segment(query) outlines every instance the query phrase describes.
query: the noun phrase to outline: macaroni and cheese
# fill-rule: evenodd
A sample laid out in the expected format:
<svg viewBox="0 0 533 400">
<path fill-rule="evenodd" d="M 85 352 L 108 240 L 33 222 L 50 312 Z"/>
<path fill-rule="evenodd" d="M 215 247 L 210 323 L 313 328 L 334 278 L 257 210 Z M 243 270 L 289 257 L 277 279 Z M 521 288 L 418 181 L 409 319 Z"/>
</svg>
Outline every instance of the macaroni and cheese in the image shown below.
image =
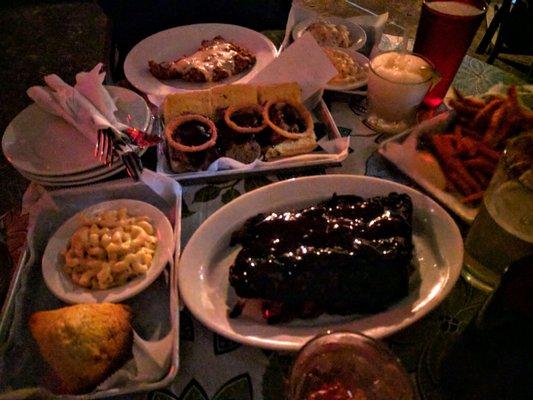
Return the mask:
<svg viewBox="0 0 533 400">
<path fill-rule="evenodd" d="M 151 265 L 158 241 L 154 229 L 147 216 L 130 216 L 125 208 L 117 210 L 110 210 L 90 216 L 83 215 L 81 225 L 72 235 L 69 246 L 63 254 L 65 263 L 64 270 L 70 277 L 74 283 L 80 286 L 93 289 L 106 289 L 124 284 L 135 277 L 146 273 Z"/>
</svg>

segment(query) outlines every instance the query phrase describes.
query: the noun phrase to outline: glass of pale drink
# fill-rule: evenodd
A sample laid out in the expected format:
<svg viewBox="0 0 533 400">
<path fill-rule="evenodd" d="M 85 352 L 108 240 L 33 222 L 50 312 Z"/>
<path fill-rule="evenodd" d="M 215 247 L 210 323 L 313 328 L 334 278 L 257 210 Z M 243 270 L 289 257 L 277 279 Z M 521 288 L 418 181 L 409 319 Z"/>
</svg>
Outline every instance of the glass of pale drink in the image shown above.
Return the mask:
<svg viewBox="0 0 533 400">
<path fill-rule="evenodd" d="M 375 130 L 390 133 L 395 133 L 403 131 L 415 123 L 417 110 L 424 97 L 438 76 L 431 62 L 422 56 L 410 52 L 390 51 L 378 55 L 371 60 L 368 81 L 368 93 L 369 111 L 365 123 Z"/>
<path fill-rule="evenodd" d="M 463 276 L 474 286 L 483 290 L 490 291 L 496 287 L 504 270 L 513 262 L 524 257 L 533 255 L 533 132 L 529 132 L 517 137 L 510 142 L 501 158 L 498 166 L 489 186 L 486 190 L 480 210 L 470 229 L 465 242 L 465 250 Z"/>
</svg>

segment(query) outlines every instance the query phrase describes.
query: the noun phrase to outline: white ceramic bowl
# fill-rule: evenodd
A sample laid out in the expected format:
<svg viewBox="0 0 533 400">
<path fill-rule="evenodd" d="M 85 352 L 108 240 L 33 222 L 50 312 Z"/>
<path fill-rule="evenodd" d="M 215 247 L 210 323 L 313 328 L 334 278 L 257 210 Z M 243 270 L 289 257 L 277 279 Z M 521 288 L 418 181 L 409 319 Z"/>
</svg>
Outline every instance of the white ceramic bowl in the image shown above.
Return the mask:
<svg viewBox="0 0 533 400">
<path fill-rule="evenodd" d="M 292 36 L 294 40 L 298 39 L 305 33 L 307 29 L 312 23 L 320 20 L 337 25 L 345 25 L 349 32 L 352 45 L 347 49 L 356 50 L 361 49 L 365 45 L 367 38 L 365 31 L 358 25 L 348 20 L 338 17 L 325 17 L 320 19 L 316 18 L 312 18 L 302 21 L 294 26 L 292 32 Z"/>
<path fill-rule="evenodd" d="M 117 199 L 96 204 L 81 211 L 66 221 L 52 236 L 49 240 L 42 259 L 42 273 L 46 285 L 56 297 L 68 303 L 88 303 L 119 302 L 136 295 L 149 286 L 160 274 L 172 256 L 174 247 L 174 237 L 172 227 L 169 221 L 161 211 L 150 204 L 140 201 L 128 199 Z M 129 215 L 135 216 L 139 215 L 148 216 L 155 230 L 158 241 L 152 264 L 145 275 L 138 276 L 124 285 L 104 290 L 92 290 L 76 285 L 62 269 L 63 258 L 60 253 L 67 249 L 67 245 L 72 235 L 79 226 L 79 219 L 82 214 L 91 215 L 105 211 L 120 208 L 126 208 Z"/>
</svg>

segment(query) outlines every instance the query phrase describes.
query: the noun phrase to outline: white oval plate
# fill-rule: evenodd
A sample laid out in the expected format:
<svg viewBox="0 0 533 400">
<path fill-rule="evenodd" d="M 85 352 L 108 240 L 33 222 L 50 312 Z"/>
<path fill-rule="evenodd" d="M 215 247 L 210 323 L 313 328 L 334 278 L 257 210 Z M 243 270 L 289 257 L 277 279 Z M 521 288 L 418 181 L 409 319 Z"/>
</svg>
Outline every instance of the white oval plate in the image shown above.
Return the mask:
<svg viewBox="0 0 533 400">
<path fill-rule="evenodd" d="M 348 49 L 338 49 L 346 53 L 360 65 L 365 66 L 367 74 L 363 78 L 351 83 L 335 85 L 327 84 L 323 87 L 327 90 L 343 92 L 352 90 L 357 89 L 366 85 L 368 81 L 368 73 L 369 59 L 362 54 L 356 51 Z"/>
<path fill-rule="evenodd" d="M 159 209 L 145 202 L 128 199 L 119 199 L 103 202 L 89 207 L 70 218 L 57 230 L 49 240 L 42 259 L 42 271 L 44 280 L 48 288 L 60 299 L 68 303 L 88 303 L 119 302 L 136 295 L 150 285 L 161 273 L 172 256 L 174 246 L 173 229 L 168 219 Z M 141 215 L 148 216 L 155 229 L 158 242 L 152 263 L 146 274 L 133 279 L 125 285 L 105 290 L 91 290 L 75 285 L 67 274 L 62 271 L 63 262 L 61 252 L 65 250 L 72 235 L 79 226 L 79 219 L 82 214 L 94 214 L 113 209 L 127 208 L 130 215 Z"/>
<path fill-rule="evenodd" d="M 362 48 L 365 44 L 367 40 L 366 33 L 361 26 L 350 21 L 339 17 L 326 17 L 322 18 L 310 18 L 302 21 L 294 26 L 292 32 L 292 36 L 295 41 L 302 36 L 306 31 L 306 30 L 312 23 L 317 21 L 322 20 L 326 22 L 338 25 L 345 25 L 349 32 L 350 38 L 353 42 L 352 46 L 342 49 L 348 49 L 356 51 Z"/>
<path fill-rule="evenodd" d="M 454 221 L 437 203 L 414 189 L 392 182 L 372 177 L 345 175 L 327 175 L 292 179 L 266 186 L 243 195 L 224 206 L 207 219 L 193 235 L 182 253 L 179 269 L 179 286 L 181 295 L 185 303 L 194 316 L 210 329 L 232 340 L 254 346 L 277 350 L 297 350 L 313 337 L 328 330 L 355 330 L 375 338 L 385 337 L 411 324 L 422 317 L 435 307 L 448 295 L 459 276 L 463 257 L 463 242 L 459 231 Z M 260 316 L 242 315 L 235 319 L 228 319 L 228 311 L 236 303 L 237 297 L 228 282 L 228 270 L 241 247 L 229 247 L 230 236 L 249 218 L 263 212 L 286 210 L 311 205 L 331 197 L 334 193 L 359 195 L 365 197 L 388 194 L 393 191 L 410 194 L 414 207 L 414 235 L 415 253 L 413 259 L 417 271 L 411 278 L 409 295 L 383 312 L 371 315 L 339 316 L 323 315 L 315 319 L 299 320 L 269 326 Z"/>
<path fill-rule="evenodd" d="M 146 38 L 137 44 L 127 55 L 124 65 L 124 73 L 129 82 L 143 92 L 152 95 L 162 96 L 179 91 L 207 89 L 214 86 L 231 83 L 246 83 L 277 56 L 277 50 L 273 43 L 265 36 L 260 33 L 244 27 L 234 25 L 215 23 L 207 23 L 182 26 L 162 31 Z M 193 54 L 200 46 L 203 40 L 210 40 L 218 35 L 243 47 L 256 55 L 256 64 L 249 70 L 219 82 L 201 83 L 187 82 L 178 79 L 161 81 L 153 76 L 148 69 L 148 60 L 153 60 L 158 62 L 175 60 L 185 55 Z"/>
<path fill-rule="evenodd" d="M 32 104 L 19 113 L 11 122 L 6 129 L 2 140 L 2 147 L 4 154 L 10 163 L 18 170 L 42 177 L 80 174 L 97 169 L 102 169 L 102 164 L 93 156 L 94 144 L 65 121 L 42 110 L 37 105 Z M 150 120 L 150 110 L 142 97 L 128 89 L 112 86 L 105 86 L 116 101 L 118 111 L 116 117 L 132 126 L 145 130 L 149 127 Z"/>
</svg>

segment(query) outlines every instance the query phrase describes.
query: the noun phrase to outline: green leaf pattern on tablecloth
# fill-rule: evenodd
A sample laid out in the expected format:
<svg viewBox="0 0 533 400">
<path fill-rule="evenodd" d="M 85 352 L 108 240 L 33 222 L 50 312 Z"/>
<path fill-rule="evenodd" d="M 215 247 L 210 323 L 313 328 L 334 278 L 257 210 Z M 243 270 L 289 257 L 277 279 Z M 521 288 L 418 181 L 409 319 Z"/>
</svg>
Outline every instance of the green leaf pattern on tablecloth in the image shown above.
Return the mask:
<svg viewBox="0 0 533 400">
<path fill-rule="evenodd" d="M 151 392 L 147 398 L 149 400 L 177 400 L 177 397 L 172 393 L 166 390 L 159 390 Z"/>
<path fill-rule="evenodd" d="M 182 214 L 182 218 L 186 218 L 195 214 L 195 212 L 190 210 L 187 204 L 183 198 L 182 199 L 182 204 L 181 202 L 182 208 L 181 212 Z"/>
<path fill-rule="evenodd" d="M 248 374 L 243 374 L 236 377 L 227 382 L 215 395 L 212 400 L 252 400 L 253 396 L 252 385 L 250 377 Z"/>
<path fill-rule="evenodd" d="M 212 400 L 252 400 L 253 398 L 252 384 L 249 374 L 241 374 L 231 379 L 222 386 L 213 397 Z M 178 400 L 210 400 L 206 392 L 198 381 L 194 379 L 192 379 L 183 391 Z M 176 400 L 176 398 L 167 394 L 167 392 L 154 391 L 149 398 L 151 400 Z"/>
<path fill-rule="evenodd" d="M 218 186 L 214 185 L 207 185 L 209 186 L 205 186 L 200 189 L 195 193 L 193 202 L 197 203 L 200 202 L 207 202 L 211 200 L 215 199 L 218 197 L 222 190 L 222 188 Z"/>
<path fill-rule="evenodd" d="M 225 205 L 242 194 L 236 189 L 232 187 L 230 188 L 229 188 L 222 193 L 221 200 Z"/>
<path fill-rule="evenodd" d="M 217 334 L 213 334 L 213 341 L 214 351 L 215 355 L 220 355 L 228 353 L 237 349 L 242 346 L 241 344 L 233 341 Z"/>
<path fill-rule="evenodd" d="M 466 55 L 461 66 L 451 85 L 460 88 L 463 93 L 467 95 L 472 95 L 481 94 L 485 92 L 496 83 L 501 82 L 508 84 L 514 83 L 517 84 L 523 83 L 520 79 L 498 68 L 488 64 L 480 60 Z"/>
<path fill-rule="evenodd" d="M 273 181 L 264 176 L 255 176 L 257 177 L 252 177 L 244 179 L 244 187 L 246 192 L 249 192 L 257 188 L 264 186 L 273 182 Z"/>
<path fill-rule="evenodd" d="M 182 400 L 210 400 L 207 394 L 199 383 L 194 379 L 187 385 L 179 399 Z"/>
<path fill-rule="evenodd" d="M 342 127 L 338 127 L 339 132 L 343 138 L 344 137 L 350 136 L 350 135 L 352 131 L 350 128 Z"/>
</svg>

